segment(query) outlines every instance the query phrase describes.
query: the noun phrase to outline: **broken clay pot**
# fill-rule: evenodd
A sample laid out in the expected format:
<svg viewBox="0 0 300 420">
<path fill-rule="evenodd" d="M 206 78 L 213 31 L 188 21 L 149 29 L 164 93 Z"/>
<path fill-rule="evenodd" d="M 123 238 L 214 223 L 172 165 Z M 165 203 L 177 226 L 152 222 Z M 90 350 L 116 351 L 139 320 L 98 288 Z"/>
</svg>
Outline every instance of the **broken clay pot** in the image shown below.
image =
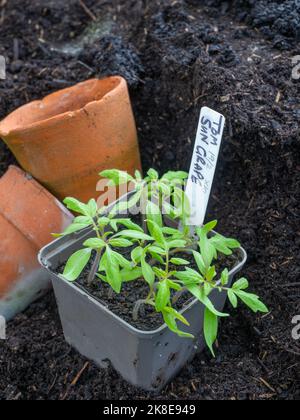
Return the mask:
<svg viewBox="0 0 300 420">
<path fill-rule="evenodd" d="M 108 77 L 102 80 L 92 79 L 52 94 L 39 101 L 32 102 L 16 110 L 0 122 L 0 135 L 13 153 L 22 167 L 31 174 L 60 200 L 68 196 L 74 197 L 84 202 L 93 197 L 97 198 L 96 185 L 99 178 L 99 171 L 114 168 L 126 171 L 132 174 L 141 167 L 136 128 L 126 81 L 121 77 Z"/>
<path fill-rule="evenodd" d="M 15 166 L 11 166 L 4 176 L 0 180 L 0 230 L 1 234 L 0 249 L 0 315 L 9 320 L 24 309 L 32 302 L 44 294 L 49 288 L 51 284 L 49 276 L 40 267 L 37 260 L 37 255 L 40 248 L 53 240 L 51 233 L 60 232 L 71 223 L 73 216 L 58 200 L 49 193 L 31 177 Z"/>
</svg>

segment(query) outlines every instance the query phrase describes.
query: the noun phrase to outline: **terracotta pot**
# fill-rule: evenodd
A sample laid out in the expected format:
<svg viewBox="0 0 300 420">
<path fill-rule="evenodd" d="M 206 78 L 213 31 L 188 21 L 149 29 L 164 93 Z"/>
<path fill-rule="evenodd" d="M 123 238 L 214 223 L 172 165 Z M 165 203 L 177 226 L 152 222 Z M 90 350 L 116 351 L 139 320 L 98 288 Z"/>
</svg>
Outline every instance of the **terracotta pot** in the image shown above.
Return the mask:
<svg viewBox="0 0 300 420">
<path fill-rule="evenodd" d="M 77 198 L 85 202 L 92 197 L 97 197 L 96 186 L 100 171 L 114 168 L 127 171 L 132 174 L 136 169 L 141 169 L 140 159 L 135 122 L 132 111 L 126 81 L 120 77 L 111 77 L 102 80 L 92 79 L 67 89 L 62 90 L 48 96 L 42 100 L 30 103 L 18 109 L 0 122 L 0 134 L 23 168 L 30 173 L 50 191 L 61 200 L 68 196 Z"/>
<path fill-rule="evenodd" d="M 73 217 L 61 203 L 30 177 L 17 167 L 11 166 L 4 176 L 0 180 L 0 230 L 1 234 L 0 249 L 0 314 L 9 320 L 17 313 L 23 310 L 32 302 L 44 294 L 51 284 L 48 275 L 40 267 L 37 260 L 37 255 L 40 247 L 47 244 L 53 240 L 51 233 L 61 231 L 69 225 Z"/>
</svg>

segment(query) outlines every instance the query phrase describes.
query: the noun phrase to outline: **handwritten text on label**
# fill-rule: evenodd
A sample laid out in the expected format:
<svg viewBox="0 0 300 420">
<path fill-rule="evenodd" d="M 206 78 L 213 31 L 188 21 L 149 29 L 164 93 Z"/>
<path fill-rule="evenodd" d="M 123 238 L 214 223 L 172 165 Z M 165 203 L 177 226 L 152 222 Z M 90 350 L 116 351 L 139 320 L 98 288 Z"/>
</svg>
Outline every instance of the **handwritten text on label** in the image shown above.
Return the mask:
<svg viewBox="0 0 300 420">
<path fill-rule="evenodd" d="M 204 222 L 216 167 L 224 128 L 225 120 L 224 116 L 209 108 L 205 107 L 201 111 L 200 118 L 195 145 L 189 176 L 186 189 L 186 193 L 190 201 L 191 207 L 191 216 L 189 220 L 189 224 L 195 226 L 201 226 Z"/>
</svg>

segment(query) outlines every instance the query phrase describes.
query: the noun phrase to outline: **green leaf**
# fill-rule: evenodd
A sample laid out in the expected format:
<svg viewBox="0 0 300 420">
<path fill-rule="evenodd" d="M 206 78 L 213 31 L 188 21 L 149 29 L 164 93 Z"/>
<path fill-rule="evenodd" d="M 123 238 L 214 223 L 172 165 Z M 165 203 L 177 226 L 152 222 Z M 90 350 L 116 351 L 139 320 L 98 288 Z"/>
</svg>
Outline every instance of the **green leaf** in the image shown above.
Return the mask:
<svg viewBox="0 0 300 420">
<path fill-rule="evenodd" d="M 116 186 L 124 184 L 126 184 L 131 181 L 134 181 L 134 178 L 130 175 L 127 172 L 114 169 L 112 170 L 105 170 L 99 173 L 99 175 L 103 178 L 108 179 L 111 181 L 109 185 L 111 186 L 116 185 Z"/>
<path fill-rule="evenodd" d="M 226 244 L 229 248 L 234 249 L 239 248 L 241 246 L 240 242 L 234 239 L 230 238 L 225 238 L 226 242 Z"/>
<path fill-rule="evenodd" d="M 140 240 L 145 241 L 153 241 L 154 239 L 150 236 L 144 233 L 134 230 L 124 230 L 115 235 L 115 237 L 119 237 L 121 236 L 127 238 Z"/>
<path fill-rule="evenodd" d="M 184 204 L 183 208 L 184 212 L 182 216 L 182 221 L 183 219 L 184 224 L 186 224 L 186 218 L 188 218 L 191 214 L 191 205 L 190 200 L 186 193 L 184 192 L 183 198 L 184 200 L 183 204 Z"/>
<path fill-rule="evenodd" d="M 213 356 L 215 357 L 213 346 L 217 338 L 218 332 L 218 317 L 214 314 L 207 308 L 205 309 L 204 322 L 204 334 L 205 340 Z"/>
<path fill-rule="evenodd" d="M 189 265 L 190 263 L 190 262 L 184 259 L 180 258 L 172 258 L 170 261 L 172 264 L 180 266 L 183 265 Z"/>
<path fill-rule="evenodd" d="M 176 219 L 180 216 L 180 212 L 177 211 L 170 203 L 164 202 L 163 201 L 162 206 L 163 210 L 165 215 L 168 215 L 171 219 L 175 220 Z"/>
<path fill-rule="evenodd" d="M 161 211 L 158 205 L 157 205 L 151 201 L 148 201 L 146 208 L 146 212 L 147 218 L 148 220 L 153 222 L 158 226 L 161 228 L 163 227 L 163 221 Z M 150 227 L 149 229 L 152 234 Z"/>
<path fill-rule="evenodd" d="M 150 254 L 152 257 L 153 258 L 161 264 L 164 265 L 164 261 L 162 257 L 158 254 L 154 252 L 149 249 Z"/>
<path fill-rule="evenodd" d="M 249 283 L 247 279 L 246 278 L 242 278 L 240 279 L 236 282 L 234 284 L 232 288 L 232 289 L 237 290 L 245 290 L 249 288 Z"/>
<path fill-rule="evenodd" d="M 149 171 L 147 173 L 148 177 L 149 176 L 151 180 L 156 181 L 159 179 L 159 175 L 157 171 L 153 169 L 149 169 Z"/>
<path fill-rule="evenodd" d="M 133 242 L 132 242 L 127 239 L 123 238 L 118 238 L 116 239 L 110 239 L 109 244 L 113 247 L 117 247 L 124 248 L 133 246 Z"/>
<path fill-rule="evenodd" d="M 166 245 L 166 241 L 162 232 L 161 228 L 154 222 L 150 220 L 147 220 L 147 224 L 150 232 L 152 236 L 157 243 L 163 247 L 167 246 Z"/>
<path fill-rule="evenodd" d="M 60 237 L 68 235 L 79 231 L 88 227 L 88 225 L 86 224 L 74 223 L 72 224 L 66 228 L 64 232 L 60 234 L 52 234 L 53 237 Z"/>
<path fill-rule="evenodd" d="M 110 237 L 110 236 L 114 234 L 114 232 L 112 231 L 106 231 L 103 236 L 103 240 L 104 238 L 105 240 Z"/>
<path fill-rule="evenodd" d="M 210 282 L 215 278 L 216 274 L 216 270 L 215 266 L 213 266 L 209 268 L 206 275 L 206 279 Z"/>
<path fill-rule="evenodd" d="M 138 231 L 143 233 L 144 232 L 142 228 L 143 227 L 141 227 L 133 222 L 129 219 L 125 219 L 119 218 L 121 219 L 114 219 L 114 221 L 116 224 L 120 224 L 126 227 L 127 229 L 134 230 Z"/>
<path fill-rule="evenodd" d="M 203 282 L 203 277 L 198 273 L 194 270 L 193 271 L 192 269 L 187 271 L 178 272 L 174 275 L 177 279 L 183 282 L 186 286 L 191 285 L 199 284 Z"/>
<path fill-rule="evenodd" d="M 78 251 L 73 254 L 68 260 L 65 268 L 63 273 L 63 277 L 67 280 L 71 282 L 72 282 L 79 278 L 80 275 L 88 263 L 91 257 L 92 251 L 92 249 L 90 249 L 86 248 Z"/>
<path fill-rule="evenodd" d="M 88 203 L 87 205 L 89 213 L 89 215 L 91 218 L 95 218 L 97 216 L 98 212 L 98 207 L 97 203 L 95 199 L 91 199 Z"/>
<path fill-rule="evenodd" d="M 136 264 L 140 262 L 143 254 L 143 250 L 144 251 L 142 247 L 136 247 L 131 253 L 131 257 L 133 262 Z"/>
<path fill-rule="evenodd" d="M 238 306 L 238 300 L 235 294 L 232 290 L 228 290 L 227 294 L 231 304 L 235 310 Z"/>
<path fill-rule="evenodd" d="M 102 217 L 98 219 L 97 223 L 100 228 L 101 229 L 102 229 L 108 226 L 110 223 L 111 222 L 109 218 L 105 217 Z"/>
<path fill-rule="evenodd" d="M 139 183 L 142 182 L 142 175 L 140 171 L 138 170 L 136 170 L 135 173 L 135 177 L 136 179 Z"/>
<path fill-rule="evenodd" d="M 120 201 L 122 202 L 117 202 L 117 203 L 111 210 L 109 214 L 110 219 L 111 218 L 128 211 L 129 207 L 129 202 L 127 201 Z M 114 222 L 113 223 L 113 228 L 116 226 Z M 117 230 L 118 229 L 113 229 L 115 230 Z"/>
<path fill-rule="evenodd" d="M 87 240 L 86 240 L 83 245 L 86 247 L 98 250 L 99 249 L 101 249 L 106 246 L 106 244 L 102 239 L 98 238 L 92 238 Z"/>
<path fill-rule="evenodd" d="M 136 280 L 143 277 L 142 270 L 141 268 L 134 268 L 130 270 L 126 269 L 121 270 L 121 277 L 123 281 L 128 282 Z"/>
<path fill-rule="evenodd" d="M 132 263 L 129 261 L 127 259 L 117 252 L 113 251 L 111 251 L 114 256 L 114 257 L 120 266 L 127 269 L 131 270 L 133 267 L 132 268 Z"/>
<path fill-rule="evenodd" d="M 196 232 L 200 239 L 202 237 L 207 237 L 208 233 L 210 233 L 217 225 L 217 220 L 215 220 L 208 223 L 202 227 L 200 227 L 196 228 Z"/>
<path fill-rule="evenodd" d="M 75 224 L 79 223 L 77 224 L 82 224 L 91 225 L 92 223 L 91 217 L 87 216 L 78 216 L 74 218 L 73 223 Z"/>
<path fill-rule="evenodd" d="M 159 181 L 158 188 L 162 195 L 163 199 L 165 199 L 169 198 L 172 194 L 172 189 L 170 185 L 168 184 L 169 185 L 164 184 L 166 183 L 160 182 Z"/>
<path fill-rule="evenodd" d="M 222 242 L 217 242 L 213 237 L 212 239 L 211 237 L 210 242 L 218 252 L 223 254 L 227 256 L 229 256 L 233 253 L 231 249 L 225 246 Z"/>
<path fill-rule="evenodd" d="M 189 200 L 187 196 L 184 191 L 180 188 L 174 187 L 173 200 L 174 198 L 174 206 L 178 215 L 178 217 L 183 218 L 190 214 L 190 205 Z"/>
<path fill-rule="evenodd" d="M 208 283 L 204 283 L 204 292 L 207 297 L 211 292 L 213 289 L 213 287 Z"/>
<path fill-rule="evenodd" d="M 185 194 L 182 188 L 174 187 L 173 195 L 174 197 L 174 205 L 177 209 L 178 208 L 182 209 L 183 207 L 184 202 L 185 198 Z"/>
<path fill-rule="evenodd" d="M 143 189 L 142 189 L 138 191 L 131 197 L 130 198 L 128 202 L 128 209 L 130 209 L 136 205 L 139 201 L 141 198 L 143 193 Z"/>
<path fill-rule="evenodd" d="M 182 286 L 180 284 L 176 283 L 173 281 L 169 279 L 167 280 L 169 287 L 170 288 L 171 288 L 177 291 L 178 291 L 182 290 Z"/>
<path fill-rule="evenodd" d="M 107 256 L 105 252 L 102 257 L 99 265 L 99 270 L 97 271 L 102 272 L 106 272 L 107 262 Z"/>
<path fill-rule="evenodd" d="M 111 219 L 113 220 L 109 220 L 111 221 L 109 222 L 112 229 L 116 232 L 118 231 L 118 226 L 117 219 Z"/>
<path fill-rule="evenodd" d="M 188 173 L 183 171 L 168 171 L 162 178 L 162 180 L 174 181 L 180 180 L 184 180 L 188 178 Z"/>
<path fill-rule="evenodd" d="M 159 268 L 154 266 L 153 269 L 153 271 L 158 278 L 165 278 L 166 274 L 167 273 L 163 270 Z"/>
<path fill-rule="evenodd" d="M 202 235 L 200 238 L 200 242 L 199 242 L 201 254 L 202 257 L 206 268 L 207 269 L 210 267 L 213 260 L 215 256 L 215 249 L 211 244 L 206 236 Z"/>
<path fill-rule="evenodd" d="M 218 222 L 217 220 L 214 220 L 210 222 L 205 225 L 204 224 L 203 230 L 206 235 L 209 233 L 217 226 Z"/>
<path fill-rule="evenodd" d="M 163 310 L 170 302 L 170 291 L 169 287 L 168 282 L 169 281 L 165 280 L 158 283 L 158 291 L 156 295 L 155 304 L 156 310 L 159 312 Z"/>
<path fill-rule="evenodd" d="M 197 265 L 199 270 L 202 275 L 206 275 L 206 272 L 207 270 L 205 266 L 205 262 L 204 262 L 203 258 L 199 252 L 193 251 L 193 254 Z"/>
<path fill-rule="evenodd" d="M 96 275 L 98 278 L 106 283 L 108 283 L 107 278 L 107 277 L 98 273 Z"/>
<path fill-rule="evenodd" d="M 200 279 L 202 280 L 200 281 L 204 281 L 204 277 L 196 270 L 193 269 L 189 267 L 186 267 L 186 271 L 192 275 L 192 276 L 196 276 Z"/>
<path fill-rule="evenodd" d="M 172 241 L 167 241 L 168 246 L 170 249 L 177 248 L 185 248 L 187 243 L 185 240 L 170 240 Z"/>
<path fill-rule="evenodd" d="M 193 340 L 194 336 L 192 334 L 186 333 L 180 330 L 179 329 L 176 322 L 176 319 L 178 319 L 186 325 L 189 325 L 188 321 L 180 314 L 172 308 L 168 307 L 166 307 L 162 312 L 163 317 L 165 322 L 170 330 L 179 336 L 183 338 L 192 338 Z"/>
<path fill-rule="evenodd" d="M 160 255 L 165 256 L 167 252 L 166 250 L 161 248 L 157 246 L 152 245 L 147 249 L 151 252 L 153 252 Z"/>
<path fill-rule="evenodd" d="M 146 256 L 142 256 L 141 262 L 142 272 L 145 279 L 148 284 L 152 287 L 155 281 L 155 274 L 151 266 L 146 262 L 145 257 Z"/>
<path fill-rule="evenodd" d="M 269 312 L 268 308 L 264 305 L 264 303 L 260 301 L 259 297 L 253 294 L 247 293 L 243 291 L 239 290 L 234 290 L 234 293 L 255 313 L 260 312 L 264 313 L 268 313 Z"/>
<path fill-rule="evenodd" d="M 108 247 L 107 247 L 105 255 L 106 255 L 106 259 L 107 261 L 105 269 L 107 277 L 107 281 L 108 281 L 110 285 L 116 293 L 120 293 L 122 284 L 122 279 L 120 271 L 119 263 L 116 257 L 114 252 Z"/>
<path fill-rule="evenodd" d="M 118 214 L 122 214 L 122 213 L 127 211 L 136 205 L 140 199 L 142 194 L 142 189 L 141 191 L 137 191 L 128 201 L 120 201 L 114 206 L 110 212 L 110 217 L 113 217 Z"/>
<path fill-rule="evenodd" d="M 182 232 L 176 229 L 168 227 L 164 227 L 163 226 L 162 231 L 164 234 L 175 236 L 173 235 L 181 235 L 182 237 Z"/>
<path fill-rule="evenodd" d="M 201 287 L 193 285 L 188 285 L 187 288 L 197 299 L 215 315 L 219 317 L 227 317 L 230 315 L 228 314 L 219 312 L 214 306 L 210 300 L 206 295 L 203 287 Z"/>
<path fill-rule="evenodd" d="M 229 239 L 219 234 L 217 234 L 210 239 L 210 243 L 216 248 L 218 252 L 222 253 L 227 256 L 232 255 L 232 249 L 239 248 L 241 244 L 237 241 L 233 239 Z"/>
<path fill-rule="evenodd" d="M 222 286 L 226 286 L 228 284 L 229 280 L 229 272 L 227 268 L 225 269 L 224 269 L 221 275 L 221 282 Z"/>
<path fill-rule="evenodd" d="M 69 210 L 81 214 L 85 216 L 89 216 L 89 207 L 85 204 L 74 198 L 68 197 L 63 202 Z"/>
<path fill-rule="evenodd" d="M 189 326 L 190 326 L 190 324 L 182 314 L 181 314 L 173 308 L 171 307 L 167 307 L 163 310 L 169 313 L 174 316 L 175 319 L 177 319 L 183 323 L 184 325 Z"/>
</svg>

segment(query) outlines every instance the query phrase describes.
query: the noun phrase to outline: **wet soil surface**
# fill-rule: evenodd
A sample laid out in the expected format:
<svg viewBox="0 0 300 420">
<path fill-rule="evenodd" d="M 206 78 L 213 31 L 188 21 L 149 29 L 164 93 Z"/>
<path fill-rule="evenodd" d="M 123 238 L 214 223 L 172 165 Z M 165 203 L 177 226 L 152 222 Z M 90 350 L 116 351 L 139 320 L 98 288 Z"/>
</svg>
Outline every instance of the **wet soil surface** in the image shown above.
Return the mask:
<svg viewBox="0 0 300 420">
<path fill-rule="evenodd" d="M 161 171 L 168 169 L 188 169 L 200 108 L 205 104 L 223 113 L 227 119 L 226 130 L 208 216 L 219 219 L 219 232 L 239 239 L 248 251 L 249 259 L 243 274 L 249 278 L 252 290 L 261 296 L 272 311 L 268 316 L 254 315 L 242 308 L 232 312 L 230 320 L 222 323 L 216 360 L 207 353 L 199 354 L 156 399 L 300 399 L 299 341 L 292 339 L 292 319 L 300 313 L 300 257 L 299 202 L 300 198 L 299 95 L 299 73 L 295 67 L 292 79 L 293 57 L 299 55 L 299 7 L 295 1 L 123 0 L 85 0 L 86 10 L 76 1 L 42 0 L 1 0 L 0 5 L 0 53 L 8 59 L 6 81 L 0 81 L 0 118 L 30 100 L 89 77 L 120 73 L 128 79 L 138 127 L 144 168 L 152 166 Z M 8 324 L 8 341 L 0 343 L 0 399 L 144 399 L 151 396 L 129 385 L 112 369 L 99 369 L 80 356 L 65 343 L 54 298 L 52 292 Z M 5 146 L 0 144 L 0 173 L 4 172 L 13 158 Z M 80 371 L 80 377 L 71 385 Z"/>
</svg>

